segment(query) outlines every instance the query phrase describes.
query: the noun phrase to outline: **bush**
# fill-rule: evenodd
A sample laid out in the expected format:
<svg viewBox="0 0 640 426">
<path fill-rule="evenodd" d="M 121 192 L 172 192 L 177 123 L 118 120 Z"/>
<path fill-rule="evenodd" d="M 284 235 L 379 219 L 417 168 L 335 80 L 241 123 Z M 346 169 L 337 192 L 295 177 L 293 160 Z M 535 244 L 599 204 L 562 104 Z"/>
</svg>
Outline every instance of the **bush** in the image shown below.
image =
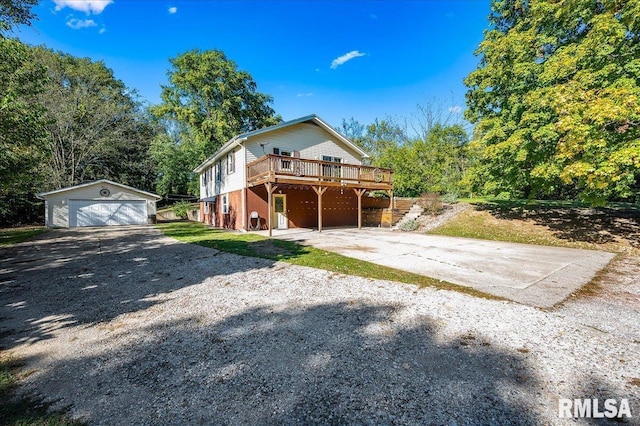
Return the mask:
<svg viewBox="0 0 640 426">
<path fill-rule="evenodd" d="M 442 201 L 438 193 L 426 193 L 421 196 L 418 203 L 424 210 L 427 214 L 432 215 L 437 215 L 442 211 L 443 207 Z"/>
<path fill-rule="evenodd" d="M 188 218 L 188 211 L 192 210 L 192 206 L 191 203 L 185 201 L 181 201 L 176 203 L 175 203 L 172 208 L 173 211 L 176 216 L 182 219 L 184 219 Z"/>
<path fill-rule="evenodd" d="M 450 192 L 452 193 L 447 193 L 442 196 L 442 201 L 449 204 L 454 204 L 458 202 L 458 194 L 456 193 Z"/>
<path fill-rule="evenodd" d="M 404 221 L 400 226 L 400 230 L 409 232 L 417 230 L 419 226 L 419 223 L 415 220 Z"/>
</svg>

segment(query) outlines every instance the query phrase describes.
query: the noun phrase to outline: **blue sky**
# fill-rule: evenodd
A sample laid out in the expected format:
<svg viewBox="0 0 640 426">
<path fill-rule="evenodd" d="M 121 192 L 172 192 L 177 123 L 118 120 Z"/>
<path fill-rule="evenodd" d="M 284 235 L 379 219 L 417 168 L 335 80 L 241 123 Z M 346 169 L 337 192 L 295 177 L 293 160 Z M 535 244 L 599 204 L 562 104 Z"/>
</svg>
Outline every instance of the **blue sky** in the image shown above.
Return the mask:
<svg viewBox="0 0 640 426">
<path fill-rule="evenodd" d="M 152 104 L 160 102 L 160 84 L 167 84 L 168 59 L 193 48 L 221 50 L 243 70 L 248 71 L 257 83 L 258 90 L 274 97 L 274 108 L 286 121 L 314 112 L 336 127 L 345 118 L 353 117 L 365 125 L 388 116 L 410 118 L 416 113 L 416 105 L 435 101 L 445 110 L 463 110 L 465 88 L 461 80 L 477 66 L 478 60 L 473 53 L 482 39 L 489 12 L 490 0 L 444 1 L 260 1 L 43 0 L 34 10 L 38 17 L 31 27 L 20 27 L 13 35 L 26 43 L 40 45 L 95 60 L 103 60 L 127 86 L 138 91 L 142 99 Z"/>
</svg>

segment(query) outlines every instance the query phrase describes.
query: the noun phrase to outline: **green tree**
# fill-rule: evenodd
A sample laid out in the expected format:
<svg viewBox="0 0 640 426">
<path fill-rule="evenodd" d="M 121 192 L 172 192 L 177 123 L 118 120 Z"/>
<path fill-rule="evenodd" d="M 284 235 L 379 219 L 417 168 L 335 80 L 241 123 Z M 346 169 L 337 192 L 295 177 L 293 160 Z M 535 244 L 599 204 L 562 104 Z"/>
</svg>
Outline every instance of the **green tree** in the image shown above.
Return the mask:
<svg viewBox="0 0 640 426">
<path fill-rule="evenodd" d="M 464 80 L 468 88 L 466 118 L 476 125 L 477 144 L 481 153 L 481 162 L 474 170 L 472 179 L 480 189 L 489 194 L 503 193 L 513 197 L 571 197 L 576 196 L 593 201 L 638 197 L 640 171 L 640 2 L 636 0 L 573 0 L 561 2 L 546 0 L 493 0 L 489 18 L 491 25 L 478 49 L 481 64 Z"/>
<path fill-rule="evenodd" d="M 468 140 L 467 134 L 461 125 L 446 126 L 441 124 L 434 124 L 422 137 L 401 144 L 391 144 L 385 147 L 376 162 L 377 166 L 392 168 L 394 172 L 394 191 L 398 196 L 416 197 L 429 192 L 458 194 L 461 190 L 460 182 L 469 162 L 465 145 Z"/>
<path fill-rule="evenodd" d="M 165 131 L 157 135 L 150 147 L 150 153 L 155 163 L 157 172 L 156 181 L 156 192 L 161 195 L 166 196 L 170 194 L 196 194 L 198 190 L 198 180 L 192 171 L 195 167 L 194 160 L 200 156 L 200 150 L 193 138 L 188 136 L 188 131 L 173 128 L 169 123 L 164 123 Z"/>
<path fill-rule="evenodd" d="M 122 183 L 150 190 L 155 180 L 154 166 L 149 159 L 149 146 L 156 133 L 150 118 L 146 116 L 123 82 L 115 78 L 111 70 L 101 61 L 94 62 L 87 58 L 80 58 L 39 47 L 34 49 L 36 61 L 47 69 L 48 81 L 37 102 L 45 108 L 46 138 L 43 152 L 48 160 L 41 165 L 50 190 L 102 178 L 114 179 Z"/>
<path fill-rule="evenodd" d="M 360 124 L 354 117 L 347 120 L 343 119 L 342 124 L 337 130 L 365 151 L 370 157 L 365 161 L 369 164 L 375 164 L 385 150 L 389 148 L 403 145 L 408 139 L 405 128 L 399 124 L 394 119 L 390 118 L 381 121 L 377 119 L 374 122 L 367 126 Z"/>
<path fill-rule="evenodd" d="M 160 118 L 173 120 L 187 127 L 192 135 L 202 147 L 201 161 L 207 155 L 211 155 L 228 140 L 237 134 L 271 125 L 278 124 L 281 120 L 270 106 L 273 97 L 257 91 L 257 85 L 249 73 L 238 69 L 236 64 L 227 58 L 223 52 L 216 50 L 201 51 L 193 49 L 170 60 L 172 68 L 168 73 L 170 83 L 162 88 L 162 103 L 152 109 L 153 113 Z"/>
<path fill-rule="evenodd" d="M 30 25 L 31 21 L 37 17 L 32 13 L 31 8 L 38 4 L 40 0 L 0 0 L 0 38 L 2 38 L 2 34 L 11 31 L 16 25 Z"/>
<path fill-rule="evenodd" d="M 32 208 L 35 202 L 33 195 L 39 188 L 41 181 L 37 172 L 37 165 L 42 157 L 41 150 L 44 133 L 42 120 L 43 110 L 34 100 L 42 90 L 46 81 L 44 68 L 34 62 L 34 57 L 29 47 L 16 40 L 0 38 L 0 225 L 33 220 Z"/>
</svg>

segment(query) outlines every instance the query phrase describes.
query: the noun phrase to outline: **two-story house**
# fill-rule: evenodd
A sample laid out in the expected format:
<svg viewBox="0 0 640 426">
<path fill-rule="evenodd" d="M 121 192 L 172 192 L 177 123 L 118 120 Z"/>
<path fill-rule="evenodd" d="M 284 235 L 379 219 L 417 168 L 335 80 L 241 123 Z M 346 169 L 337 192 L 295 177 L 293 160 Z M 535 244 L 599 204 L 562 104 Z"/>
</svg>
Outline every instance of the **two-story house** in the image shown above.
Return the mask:
<svg viewBox="0 0 640 426">
<path fill-rule="evenodd" d="M 215 153 L 194 170 L 200 177 L 200 219 L 205 223 L 225 228 L 249 230 L 301 227 L 322 229 L 323 226 L 361 226 L 362 220 L 363 196 L 367 191 L 382 190 L 392 195 L 392 170 L 363 165 L 366 153 L 316 115 L 310 115 L 273 126 L 237 135 L 226 143 Z"/>
</svg>

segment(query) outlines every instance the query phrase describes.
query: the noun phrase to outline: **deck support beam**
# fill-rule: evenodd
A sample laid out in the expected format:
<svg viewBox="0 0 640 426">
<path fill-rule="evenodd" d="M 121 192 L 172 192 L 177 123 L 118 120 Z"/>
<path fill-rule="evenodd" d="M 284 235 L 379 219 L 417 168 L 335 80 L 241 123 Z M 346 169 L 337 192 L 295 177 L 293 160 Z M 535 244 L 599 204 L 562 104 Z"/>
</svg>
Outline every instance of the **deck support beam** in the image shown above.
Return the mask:
<svg viewBox="0 0 640 426">
<path fill-rule="evenodd" d="M 358 205 L 358 229 L 362 229 L 362 197 L 363 195 L 366 191 L 366 189 L 355 188 L 353 189 L 357 197 Z"/>
<path fill-rule="evenodd" d="M 318 232 L 322 232 L 322 196 L 326 191 L 329 187 L 317 186 L 312 186 L 313 189 L 316 193 L 318 197 Z"/>
<path fill-rule="evenodd" d="M 264 184 L 267 192 L 268 210 L 268 219 L 267 217 L 268 225 L 268 233 L 269 237 L 272 237 L 272 195 L 279 186 L 271 183 L 271 182 L 267 182 Z"/>
<path fill-rule="evenodd" d="M 390 189 L 386 191 L 390 199 L 390 209 L 395 209 L 395 201 L 393 193 L 393 189 Z"/>
</svg>

